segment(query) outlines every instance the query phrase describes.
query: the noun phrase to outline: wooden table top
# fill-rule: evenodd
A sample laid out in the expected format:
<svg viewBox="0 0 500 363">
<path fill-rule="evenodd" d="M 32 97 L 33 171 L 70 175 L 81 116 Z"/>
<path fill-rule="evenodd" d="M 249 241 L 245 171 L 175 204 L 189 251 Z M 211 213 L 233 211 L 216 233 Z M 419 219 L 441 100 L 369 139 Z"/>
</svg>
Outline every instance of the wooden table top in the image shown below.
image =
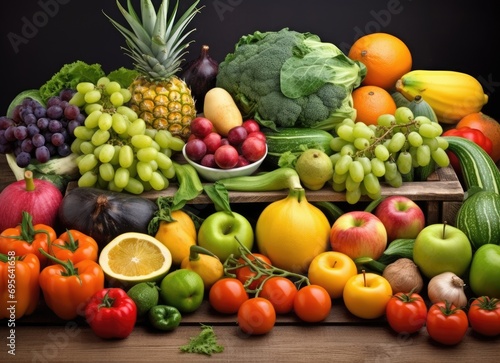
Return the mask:
<svg viewBox="0 0 500 363">
<path fill-rule="evenodd" d="M 107 341 L 98 338 L 83 320 L 61 321 L 43 306 L 33 314 L 12 322 L 3 319 L 0 327 L 2 342 L 0 350 L 0 362 L 137 362 L 141 361 L 200 362 L 204 361 L 229 362 L 302 362 L 325 361 L 348 362 L 391 362 L 395 361 L 416 362 L 428 361 L 432 362 L 485 361 L 500 357 L 500 337 L 486 339 L 469 330 L 463 341 L 456 346 L 446 347 L 432 341 L 424 328 L 419 332 L 410 336 L 399 335 L 393 332 L 383 318 L 372 321 L 354 318 L 345 308 L 341 301 L 334 301 L 331 314 L 324 322 L 305 325 L 292 316 L 280 316 L 274 329 L 265 336 L 246 336 L 239 331 L 234 316 L 217 316 L 205 302 L 197 312 L 184 317 L 180 326 L 172 332 L 160 332 L 152 330 L 140 321 L 128 339 Z M 180 353 L 180 346 L 187 344 L 190 338 L 199 335 L 201 324 L 213 325 L 219 344 L 224 347 L 224 352 L 208 356 L 197 354 Z M 0 190 L 15 180 L 6 163 L 4 155 L 0 155 Z"/>
</svg>

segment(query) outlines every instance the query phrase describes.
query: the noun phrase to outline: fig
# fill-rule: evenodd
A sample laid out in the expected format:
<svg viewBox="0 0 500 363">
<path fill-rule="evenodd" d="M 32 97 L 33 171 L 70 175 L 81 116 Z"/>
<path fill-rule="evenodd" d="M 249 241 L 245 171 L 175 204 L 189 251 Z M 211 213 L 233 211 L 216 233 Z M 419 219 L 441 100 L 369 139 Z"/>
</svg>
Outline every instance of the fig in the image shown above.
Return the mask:
<svg viewBox="0 0 500 363">
<path fill-rule="evenodd" d="M 218 70 L 219 67 L 218 62 L 211 58 L 209 54 L 209 45 L 202 45 L 199 57 L 186 63 L 183 67 L 180 75 L 181 77 L 191 89 L 192 96 L 195 100 L 195 106 L 198 113 L 203 111 L 205 94 L 211 89 L 215 87 Z"/>
</svg>

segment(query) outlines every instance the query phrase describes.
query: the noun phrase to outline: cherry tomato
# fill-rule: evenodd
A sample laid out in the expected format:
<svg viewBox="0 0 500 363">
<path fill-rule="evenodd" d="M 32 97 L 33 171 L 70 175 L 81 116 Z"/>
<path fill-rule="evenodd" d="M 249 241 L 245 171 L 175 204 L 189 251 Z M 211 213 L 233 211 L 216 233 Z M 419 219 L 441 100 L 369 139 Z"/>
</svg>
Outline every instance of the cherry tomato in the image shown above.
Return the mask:
<svg viewBox="0 0 500 363">
<path fill-rule="evenodd" d="M 475 299 L 470 305 L 468 312 L 468 318 L 471 328 L 478 333 L 487 336 L 495 336 L 500 335 L 500 300 L 496 298 L 491 298 L 484 296 Z"/>
<path fill-rule="evenodd" d="M 241 305 L 238 311 L 238 325 L 243 332 L 250 335 L 260 335 L 265 334 L 272 330 L 276 321 L 276 313 L 272 304 L 269 300 L 259 297 L 255 297 L 247 300 Z"/>
<path fill-rule="evenodd" d="M 296 315 L 302 320 L 306 322 L 318 322 L 324 320 L 330 313 L 332 304 L 331 297 L 326 289 L 319 285 L 310 284 L 299 289 L 294 299 L 294 310 Z"/>
<path fill-rule="evenodd" d="M 245 285 L 248 290 L 253 290 L 257 289 L 260 285 L 268 276 L 264 275 L 258 278 L 254 279 L 257 274 L 258 273 L 248 266 L 244 266 L 236 269 L 236 277 Z M 257 259 L 263 262 L 268 265 L 272 265 L 270 259 L 266 256 L 262 254 L 257 253 L 253 253 L 246 256 L 252 261 Z M 244 264 L 245 263 L 244 259 L 240 257 L 238 260 L 239 263 Z M 247 281 L 253 279 L 250 283 Z M 267 265 L 263 265 L 264 268 Z"/>
<path fill-rule="evenodd" d="M 413 333 L 418 331 L 425 325 L 427 314 L 427 307 L 424 301 L 420 295 L 416 293 L 405 293 L 399 292 L 391 297 L 386 307 L 386 317 L 391 328 L 398 333 Z"/>
<path fill-rule="evenodd" d="M 242 283 L 237 279 L 227 277 L 229 278 L 223 278 L 215 282 L 210 289 L 209 294 L 209 299 L 210 305 L 217 311 L 226 314 L 236 314 L 243 302 L 249 299 L 249 297 Z"/>
<path fill-rule="evenodd" d="M 277 314 L 285 314 L 291 312 L 293 309 L 294 299 L 297 292 L 297 287 L 291 280 L 285 277 L 276 276 L 270 278 L 263 283 L 262 289 L 259 293 L 259 296 L 265 298 L 270 301 L 273 305 Z"/>
<path fill-rule="evenodd" d="M 433 340 L 446 345 L 455 345 L 462 341 L 468 329 L 468 321 L 467 314 L 461 309 L 448 302 L 437 302 L 430 307 L 427 315 L 426 326 L 428 334 Z"/>
</svg>

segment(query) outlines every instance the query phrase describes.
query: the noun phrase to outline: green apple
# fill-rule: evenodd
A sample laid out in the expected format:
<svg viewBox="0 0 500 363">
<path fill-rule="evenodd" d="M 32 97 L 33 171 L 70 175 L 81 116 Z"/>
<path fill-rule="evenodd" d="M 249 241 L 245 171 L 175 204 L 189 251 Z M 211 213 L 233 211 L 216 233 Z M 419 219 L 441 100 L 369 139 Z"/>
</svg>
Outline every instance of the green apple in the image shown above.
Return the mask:
<svg viewBox="0 0 500 363">
<path fill-rule="evenodd" d="M 254 241 L 254 233 L 252 225 L 245 217 L 238 213 L 234 212 L 218 211 L 208 216 L 202 223 L 199 229 L 197 241 L 200 246 L 205 248 L 214 253 L 223 263 L 232 253 L 236 258 L 241 256 L 237 239 L 247 248 L 251 251 Z"/>
<path fill-rule="evenodd" d="M 192 270 L 181 268 L 167 274 L 162 280 L 160 286 L 160 298 L 165 304 L 177 308 L 182 313 L 190 313 L 196 311 L 203 302 L 205 290 L 203 280 L 199 274 Z"/>
<path fill-rule="evenodd" d="M 446 224 L 436 223 L 425 227 L 417 236 L 414 242 L 413 255 L 413 260 L 420 270 L 426 277 L 431 278 L 443 272 L 453 272 L 458 276 L 462 276 L 468 268 L 472 259 L 472 249 L 470 241 L 465 233 L 455 227 Z"/>
<path fill-rule="evenodd" d="M 469 275 L 469 283 L 473 293 L 477 296 L 486 296 L 500 299 L 500 246 L 495 244 L 485 244 L 478 248 L 474 254 L 471 265 Z"/>
</svg>

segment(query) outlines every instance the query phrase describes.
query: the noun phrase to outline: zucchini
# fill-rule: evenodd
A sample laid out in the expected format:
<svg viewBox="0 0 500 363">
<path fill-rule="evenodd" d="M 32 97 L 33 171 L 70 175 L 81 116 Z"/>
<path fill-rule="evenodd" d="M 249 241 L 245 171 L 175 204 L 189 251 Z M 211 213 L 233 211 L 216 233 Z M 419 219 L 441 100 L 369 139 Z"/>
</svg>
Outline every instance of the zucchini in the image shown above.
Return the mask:
<svg viewBox="0 0 500 363">
<path fill-rule="evenodd" d="M 330 143 L 334 136 L 329 132 L 324 130 L 308 128 L 281 128 L 275 131 L 263 127 L 262 132 L 266 135 L 266 139 L 268 148 L 268 153 L 264 162 L 271 167 L 279 167 L 278 163 L 281 155 L 287 152 L 291 152 L 297 156 L 301 154 L 305 149 L 316 148 L 324 151 L 327 155 L 331 155 L 333 151 L 330 146 Z"/>
<path fill-rule="evenodd" d="M 466 189 L 467 190 L 474 187 L 478 187 L 486 191 L 492 191 L 496 193 L 500 193 L 500 172 L 493 160 L 481 147 L 474 142 L 468 139 L 454 136 L 443 136 L 448 143 L 448 150 L 454 153 L 457 157 L 459 161 Z"/>
<path fill-rule="evenodd" d="M 464 232 L 470 240 L 473 250 L 476 250 L 483 245 L 488 243 L 499 244 L 500 238 L 500 195 L 494 192 L 481 190 L 474 192 L 471 190 L 467 198 L 458 210 L 455 223 L 457 228 Z"/>
</svg>

